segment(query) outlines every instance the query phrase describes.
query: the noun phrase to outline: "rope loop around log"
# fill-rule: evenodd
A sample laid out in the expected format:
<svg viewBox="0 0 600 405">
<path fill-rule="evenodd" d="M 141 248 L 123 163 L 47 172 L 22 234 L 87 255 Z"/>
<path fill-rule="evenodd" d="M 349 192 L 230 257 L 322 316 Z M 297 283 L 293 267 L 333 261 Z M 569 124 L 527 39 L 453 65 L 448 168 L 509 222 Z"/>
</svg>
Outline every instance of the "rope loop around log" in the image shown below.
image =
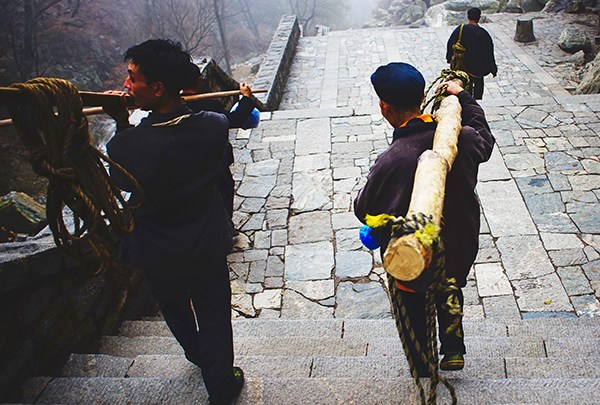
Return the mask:
<svg viewBox="0 0 600 405">
<path fill-rule="evenodd" d="M 46 206 L 46 214 L 56 245 L 68 254 L 80 260 L 99 262 L 98 272 L 116 263 L 113 247 L 115 238 L 113 233 L 120 234 L 131 232 L 134 226 L 132 213 L 120 190 L 111 180 L 104 166 L 105 162 L 124 174 L 135 188 L 138 195 L 143 196 L 136 180 L 121 167 L 91 145 L 87 119 L 83 116 L 81 96 L 75 86 L 66 80 L 51 78 L 37 78 L 24 83 L 11 85 L 25 93 L 25 102 L 9 106 L 10 113 L 20 138 L 29 152 L 31 165 L 36 173 L 49 179 Z M 71 210 L 73 217 L 73 227 L 67 226 L 63 217 L 65 205 Z"/>
<path fill-rule="evenodd" d="M 431 226 L 438 227 L 431 223 L 431 218 L 423 214 L 412 215 L 408 220 L 396 219 L 391 226 L 391 230 L 394 237 L 400 237 L 413 233 L 423 233 L 419 238 L 421 243 L 428 244 L 432 251 L 431 261 L 425 272 L 414 283 L 401 281 L 402 285 L 411 288 L 420 288 L 416 293 L 425 294 L 426 334 L 425 342 L 420 343 L 417 339 L 407 310 L 395 278 L 388 274 L 388 282 L 391 296 L 393 313 L 398 331 L 411 373 L 417 385 L 422 404 L 436 404 L 437 392 L 437 386 L 441 383 L 448 389 L 453 404 L 457 404 L 457 398 L 453 384 L 440 374 L 436 330 L 436 294 L 447 294 L 448 298 L 441 309 L 448 312 L 452 318 L 451 324 L 445 333 L 454 333 L 458 335 L 462 332 L 459 326 L 462 315 L 458 298 L 456 294 L 458 287 L 455 279 L 447 279 L 445 272 L 445 259 L 443 243 L 439 233 L 439 229 L 423 231 Z M 415 361 L 412 357 L 409 345 L 413 346 L 418 354 L 419 360 L 428 367 L 430 378 L 429 391 L 426 399 L 425 391 L 417 373 Z"/>
<path fill-rule="evenodd" d="M 392 310 L 398 331 L 411 373 L 417 386 L 420 398 L 422 404 L 435 404 L 437 396 L 437 386 L 441 383 L 448 389 L 453 404 L 457 404 L 456 393 L 453 384 L 440 374 L 438 365 L 439 361 L 436 331 L 436 296 L 442 294 L 448 297 L 440 309 L 449 313 L 452 319 L 445 333 L 462 336 L 460 321 L 462 314 L 460 303 L 457 294 L 459 288 L 454 278 L 447 278 L 445 272 L 445 260 L 444 249 L 439 226 L 433 223 L 433 217 L 420 213 L 410 215 L 405 218 L 386 214 L 372 216 L 368 214 L 365 222 L 380 235 L 388 234 L 391 241 L 413 233 L 420 243 L 432 251 L 431 260 L 423 274 L 414 281 L 399 281 L 388 273 L 388 283 L 392 305 Z M 398 282 L 405 287 L 415 289 L 416 293 L 425 295 L 426 330 L 426 338 L 424 342 L 418 342 L 406 306 L 403 301 Z M 430 377 L 429 391 L 427 395 L 417 372 L 416 359 L 427 366 Z M 417 353 L 418 359 L 412 357 L 410 346 L 414 347 Z"/>
<path fill-rule="evenodd" d="M 435 85 L 452 80 L 460 80 L 464 89 L 469 91 L 472 86 L 468 73 L 461 71 L 456 71 L 449 69 L 443 69 L 438 77 L 430 85 L 425 92 L 426 96 Z M 433 102 L 431 110 L 432 114 L 439 109 L 442 100 L 445 94 L 445 87 L 440 87 L 427 99 L 424 100 L 421 106 L 421 111 L 425 110 L 429 104 Z"/>
</svg>

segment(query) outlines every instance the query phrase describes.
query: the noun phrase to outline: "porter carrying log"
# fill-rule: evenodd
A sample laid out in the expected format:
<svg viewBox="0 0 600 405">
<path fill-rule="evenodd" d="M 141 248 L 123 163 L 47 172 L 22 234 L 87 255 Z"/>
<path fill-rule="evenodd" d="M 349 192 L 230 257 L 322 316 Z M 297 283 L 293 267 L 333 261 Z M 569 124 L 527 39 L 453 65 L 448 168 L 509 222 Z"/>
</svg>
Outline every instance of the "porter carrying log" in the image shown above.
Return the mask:
<svg viewBox="0 0 600 405">
<path fill-rule="evenodd" d="M 422 214 L 430 218 L 432 224 L 439 228 L 441 221 L 445 193 L 446 177 L 451 168 L 457 153 L 458 136 L 461 129 L 461 106 L 456 96 L 446 96 L 434 116 L 437 123 L 432 150 L 425 151 L 419 158 L 409 209 L 406 217 L 409 218 L 417 214 Z M 431 264 L 432 254 L 431 245 L 426 246 L 421 239 L 419 233 L 413 233 L 397 238 L 392 238 L 384 254 L 384 269 L 397 280 L 408 281 L 415 280 Z"/>
</svg>

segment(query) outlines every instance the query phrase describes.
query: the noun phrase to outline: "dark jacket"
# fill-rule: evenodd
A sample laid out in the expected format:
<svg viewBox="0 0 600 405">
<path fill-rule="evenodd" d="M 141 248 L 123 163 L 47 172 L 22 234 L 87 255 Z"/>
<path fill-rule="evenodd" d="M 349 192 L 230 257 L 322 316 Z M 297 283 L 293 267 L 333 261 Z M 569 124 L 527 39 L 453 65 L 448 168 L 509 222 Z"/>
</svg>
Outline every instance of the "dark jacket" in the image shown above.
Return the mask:
<svg viewBox="0 0 600 405">
<path fill-rule="evenodd" d="M 134 211 L 135 227 L 134 233 L 122 237 L 122 253 L 125 259 L 142 269 L 171 271 L 175 268 L 189 266 L 215 256 L 227 254 L 231 250 L 232 240 L 231 224 L 221 197 L 217 191 L 215 183 L 220 170 L 228 141 L 228 121 L 224 115 L 210 112 L 192 113 L 185 105 L 169 114 L 152 113 L 137 126 L 117 133 L 106 146 L 109 157 L 129 171 L 138 181 L 144 193 L 145 203 Z M 118 171 L 111 169 L 111 176 L 117 185 L 125 190 L 134 191 L 132 186 Z M 178 117 L 183 117 L 178 123 L 164 126 L 155 126 Z M 129 202 L 136 203 L 140 197 L 133 192 Z"/>
<path fill-rule="evenodd" d="M 217 112 L 225 115 L 229 123 L 229 128 L 237 128 L 248 129 L 248 118 L 255 106 L 253 101 L 247 97 L 242 97 L 239 101 L 237 109 L 232 112 L 226 110 L 221 103 L 214 99 L 208 99 L 192 101 L 187 103 L 188 107 L 194 112 L 207 111 Z M 233 216 L 234 194 L 234 188 L 235 184 L 229 166 L 234 163 L 233 147 L 229 141 L 226 147 L 226 152 L 223 159 L 219 176 L 217 182 L 217 187 L 223 199 L 225 206 L 230 218 Z"/>
<path fill-rule="evenodd" d="M 488 32 L 484 29 L 477 25 L 465 24 L 463 30 L 461 42 L 466 49 L 464 60 L 465 65 L 468 73 L 474 76 L 481 77 L 491 74 L 497 75 L 497 67 L 494 55 L 494 47 L 493 42 Z M 452 46 L 457 42 L 459 36 L 460 26 L 458 26 L 451 35 L 447 43 L 447 49 L 446 59 L 449 64 L 453 54 Z"/>
<path fill-rule="evenodd" d="M 442 235 L 445 246 L 447 276 L 456 277 L 460 286 L 464 286 L 468 272 L 477 254 L 480 219 L 479 204 L 475 192 L 479 164 L 488 160 L 493 148 L 494 140 L 482 109 L 467 91 L 463 91 L 458 95 L 462 108 L 462 129 L 459 137 L 457 157 L 447 179 L 442 224 Z M 366 214 L 375 215 L 386 213 L 404 217 L 408 210 L 419 156 L 426 150 L 432 148 L 436 122 L 427 123 L 415 117 L 404 127 L 395 129 L 392 143 L 387 150 L 378 157 L 370 170 L 365 186 L 360 191 L 354 202 L 355 215 L 364 223 Z M 384 252 L 390 240 L 384 240 L 380 251 Z"/>
</svg>

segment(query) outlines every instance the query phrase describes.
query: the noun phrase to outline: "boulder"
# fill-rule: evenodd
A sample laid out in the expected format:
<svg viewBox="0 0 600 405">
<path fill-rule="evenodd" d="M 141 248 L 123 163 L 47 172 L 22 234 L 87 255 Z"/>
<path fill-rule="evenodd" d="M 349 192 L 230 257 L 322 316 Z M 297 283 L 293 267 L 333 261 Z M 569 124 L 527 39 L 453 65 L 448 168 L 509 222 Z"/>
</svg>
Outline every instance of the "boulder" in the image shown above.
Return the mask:
<svg viewBox="0 0 600 405">
<path fill-rule="evenodd" d="M 568 25 L 562 32 L 559 37 L 558 44 L 561 49 L 566 52 L 570 53 L 574 53 L 582 50 L 586 53 L 590 52 L 592 48 L 592 44 L 590 40 L 585 31 L 573 25 Z"/>
<path fill-rule="evenodd" d="M 520 0 L 522 10 L 525 12 L 535 12 L 540 11 L 543 9 L 544 5 L 538 0 Z"/>
<path fill-rule="evenodd" d="M 406 7 L 401 15 L 398 20 L 399 25 L 408 25 L 417 21 L 423 18 L 426 10 L 424 4 L 416 4 Z"/>
<path fill-rule="evenodd" d="M 564 10 L 568 13 L 572 13 L 575 14 L 582 13 L 586 11 L 586 4 L 584 1 L 580 0 L 571 0 L 567 5 L 566 9 Z"/>
<path fill-rule="evenodd" d="M 505 7 L 503 11 L 505 12 L 514 13 L 521 13 L 523 12 L 523 8 L 521 6 L 521 1 L 519 0 L 509 0 Z"/>
<path fill-rule="evenodd" d="M 38 203 L 25 193 L 13 191 L 4 196 L 0 197 L 0 226 L 15 233 L 22 234 L 35 235 L 46 226 L 47 222 L 45 212 L 45 207 Z"/>
<path fill-rule="evenodd" d="M 600 94 L 600 53 L 598 53 L 593 61 L 586 65 L 586 71 L 583 76 L 582 80 L 575 90 L 575 94 Z"/>
<path fill-rule="evenodd" d="M 557 12 L 564 11 L 568 5 L 570 1 L 571 0 L 548 0 L 542 10 L 544 12 Z"/>
<path fill-rule="evenodd" d="M 584 65 L 585 63 L 585 53 L 582 49 L 569 57 L 568 60 L 569 62 L 574 64 L 576 67 L 580 67 Z"/>
<path fill-rule="evenodd" d="M 466 11 L 471 8 L 476 7 L 480 8 L 484 13 L 495 13 L 499 11 L 503 8 L 504 1 L 490 0 L 451 0 L 444 3 L 443 4 L 446 9 L 450 11 L 460 11 L 464 12 L 464 18 L 466 21 Z"/>
<path fill-rule="evenodd" d="M 466 11 L 450 11 L 445 8 L 445 3 L 432 6 L 426 11 L 424 20 L 428 26 L 438 27 L 448 25 L 452 26 L 467 22 L 466 21 Z"/>
</svg>

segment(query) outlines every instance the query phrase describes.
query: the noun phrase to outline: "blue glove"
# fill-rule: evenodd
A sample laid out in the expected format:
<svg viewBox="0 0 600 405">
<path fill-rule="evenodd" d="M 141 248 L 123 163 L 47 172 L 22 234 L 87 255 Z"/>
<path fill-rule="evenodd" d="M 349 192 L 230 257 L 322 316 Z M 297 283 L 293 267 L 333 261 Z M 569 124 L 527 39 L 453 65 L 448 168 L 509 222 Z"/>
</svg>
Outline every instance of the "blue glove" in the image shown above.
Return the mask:
<svg viewBox="0 0 600 405">
<path fill-rule="evenodd" d="M 359 231 L 359 237 L 363 245 L 369 249 L 374 250 L 380 247 L 381 244 L 377 236 L 373 232 L 374 229 L 364 224 Z"/>
<path fill-rule="evenodd" d="M 247 119 L 247 122 L 245 128 L 257 128 L 260 122 L 260 113 L 258 109 L 257 108 L 253 108 L 253 109 L 250 113 Z M 231 108 L 230 112 L 233 112 L 238 108 L 239 102 L 238 102 Z"/>
</svg>

